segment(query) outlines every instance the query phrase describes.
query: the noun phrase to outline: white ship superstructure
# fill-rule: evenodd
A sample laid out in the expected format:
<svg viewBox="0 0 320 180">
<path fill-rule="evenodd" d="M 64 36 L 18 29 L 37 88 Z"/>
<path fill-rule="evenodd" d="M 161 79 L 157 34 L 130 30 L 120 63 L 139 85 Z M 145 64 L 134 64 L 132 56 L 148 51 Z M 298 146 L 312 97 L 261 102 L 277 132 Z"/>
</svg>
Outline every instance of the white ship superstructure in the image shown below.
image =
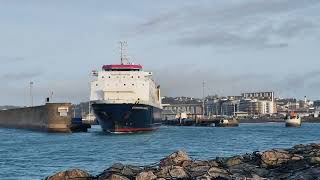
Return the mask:
<svg viewBox="0 0 320 180">
<path fill-rule="evenodd" d="M 153 106 L 161 108 L 161 103 L 160 90 L 159 86 L 157 87 L 152 77 L 152 73 L 142 71 L 142 65 L 125 64 L 127 65 L 121 64 L 119 65 L 107 65 L 103 66 L 103 71 L 97 72 L 94 74 L 97 76 L 97 80 L 91 82 L 91 96 L 90 101 L 103 103 L 128 104 L 133 103 L 144 104 Z"/>
</svg>

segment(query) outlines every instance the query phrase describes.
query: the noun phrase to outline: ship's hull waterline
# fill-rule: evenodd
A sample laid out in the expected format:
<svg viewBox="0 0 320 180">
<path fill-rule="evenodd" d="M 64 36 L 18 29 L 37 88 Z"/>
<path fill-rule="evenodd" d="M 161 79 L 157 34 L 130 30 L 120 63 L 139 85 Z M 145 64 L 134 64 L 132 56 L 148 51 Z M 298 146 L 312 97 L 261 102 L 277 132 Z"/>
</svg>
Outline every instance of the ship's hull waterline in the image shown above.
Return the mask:
<svg viewBox="0 0 320 180">
<path fill-rule="evenodd" d="M 285 122 L 285 126 L 288 127 L 300 127 L 301 125 L 301 119 L 289 119 L 291 120 L 286 120 Z"/>
<path fill-rule="evenodd" d="M 92 106 L 94 112 L 100 125 L 104 132 L 111 133 L 121 134 L 122 133 L 127 133 L 146 132 L 153 131 L 159 128 L 161 124 L 161 109 L 159 108 L 148 105 L 136 104 L 98 104 L 93 103 Z"/>
</svg>

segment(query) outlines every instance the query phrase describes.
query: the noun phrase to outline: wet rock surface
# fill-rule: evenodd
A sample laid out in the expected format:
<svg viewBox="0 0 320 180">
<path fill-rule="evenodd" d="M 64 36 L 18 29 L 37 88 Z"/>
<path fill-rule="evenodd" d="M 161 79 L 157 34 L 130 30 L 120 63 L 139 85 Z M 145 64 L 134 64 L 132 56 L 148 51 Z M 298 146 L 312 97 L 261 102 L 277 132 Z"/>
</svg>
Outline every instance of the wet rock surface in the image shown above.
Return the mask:
<svg viewBox="0 0 320 180">
<path fill-rule="evenodd" d="M 72 169 L 70 170 L 69 170 L 57 173 L 53 175 L 46 178 L 44 179 L 47 180 L 58 180 L 75 179 L 81 179 L 79 178 L 86 179 L 90 179 L 94 177 L 87 172 L 79 169 Z"/>
<path fill-rule="evenodd" d="M 261 152 L 257 152 L 226 158 L 218 158 L 206 161 L 195 161 L 190 158 L 186 152 L 182 151 L 178 151 L 161 160 L 158 164 L 142 167 L 119 164 L 115 164 L 100 174 L 95 176 L 91 175 L 85 171 L 79 169 L 64 171 L 48 177 L 44 180 L 64 180 L 71 179 L 94 180 L 164 180 L 168 179 L 195 180 L 208 180 L 212 179 L 227 180 L 238 179 L 236 180 L 249 179 L 320 179 L 320 144 L 310 144 L 308 145 L 297 145 L 288 149 L 274 149 Z"/>
</svg>

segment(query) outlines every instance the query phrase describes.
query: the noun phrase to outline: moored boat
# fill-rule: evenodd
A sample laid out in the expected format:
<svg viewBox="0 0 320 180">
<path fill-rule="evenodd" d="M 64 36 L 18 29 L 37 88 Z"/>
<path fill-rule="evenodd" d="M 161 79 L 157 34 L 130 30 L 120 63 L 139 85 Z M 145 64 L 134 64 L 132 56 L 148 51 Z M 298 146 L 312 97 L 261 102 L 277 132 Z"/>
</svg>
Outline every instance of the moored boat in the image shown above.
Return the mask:
<svg viewBox="0 0 320 180">
<path fill-rule="evenodd" d="M 215 122 L 215 127 L 238 127 L 239 125 L 239 123 L 237 119 L 233 118 L 234 119 L 222 119 Z"/>
<path fill-rule="evenodd" d="M 287 114 L 285 118 L 285 126 L 288 127 L 300 127 L 301 125 L 301 118 L 297 113 L 291 112 L 292 113 Z"/>
</svg>

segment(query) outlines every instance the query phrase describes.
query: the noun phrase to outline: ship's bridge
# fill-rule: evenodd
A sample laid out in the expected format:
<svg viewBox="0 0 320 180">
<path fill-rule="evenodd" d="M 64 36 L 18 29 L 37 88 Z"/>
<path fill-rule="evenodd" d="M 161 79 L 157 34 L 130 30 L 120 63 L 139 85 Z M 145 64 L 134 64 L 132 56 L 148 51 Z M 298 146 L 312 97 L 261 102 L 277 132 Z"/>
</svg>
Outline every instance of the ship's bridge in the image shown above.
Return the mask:
<svg viewBox="0 0 320 180">
<path fill-rule="evenodd" d="M 144 68 L 140 65 L 128 64 L 115 64 L 111 65 L 105 65 L 101 68 L 105 71 L 140 71 Z"/>
</svg>

